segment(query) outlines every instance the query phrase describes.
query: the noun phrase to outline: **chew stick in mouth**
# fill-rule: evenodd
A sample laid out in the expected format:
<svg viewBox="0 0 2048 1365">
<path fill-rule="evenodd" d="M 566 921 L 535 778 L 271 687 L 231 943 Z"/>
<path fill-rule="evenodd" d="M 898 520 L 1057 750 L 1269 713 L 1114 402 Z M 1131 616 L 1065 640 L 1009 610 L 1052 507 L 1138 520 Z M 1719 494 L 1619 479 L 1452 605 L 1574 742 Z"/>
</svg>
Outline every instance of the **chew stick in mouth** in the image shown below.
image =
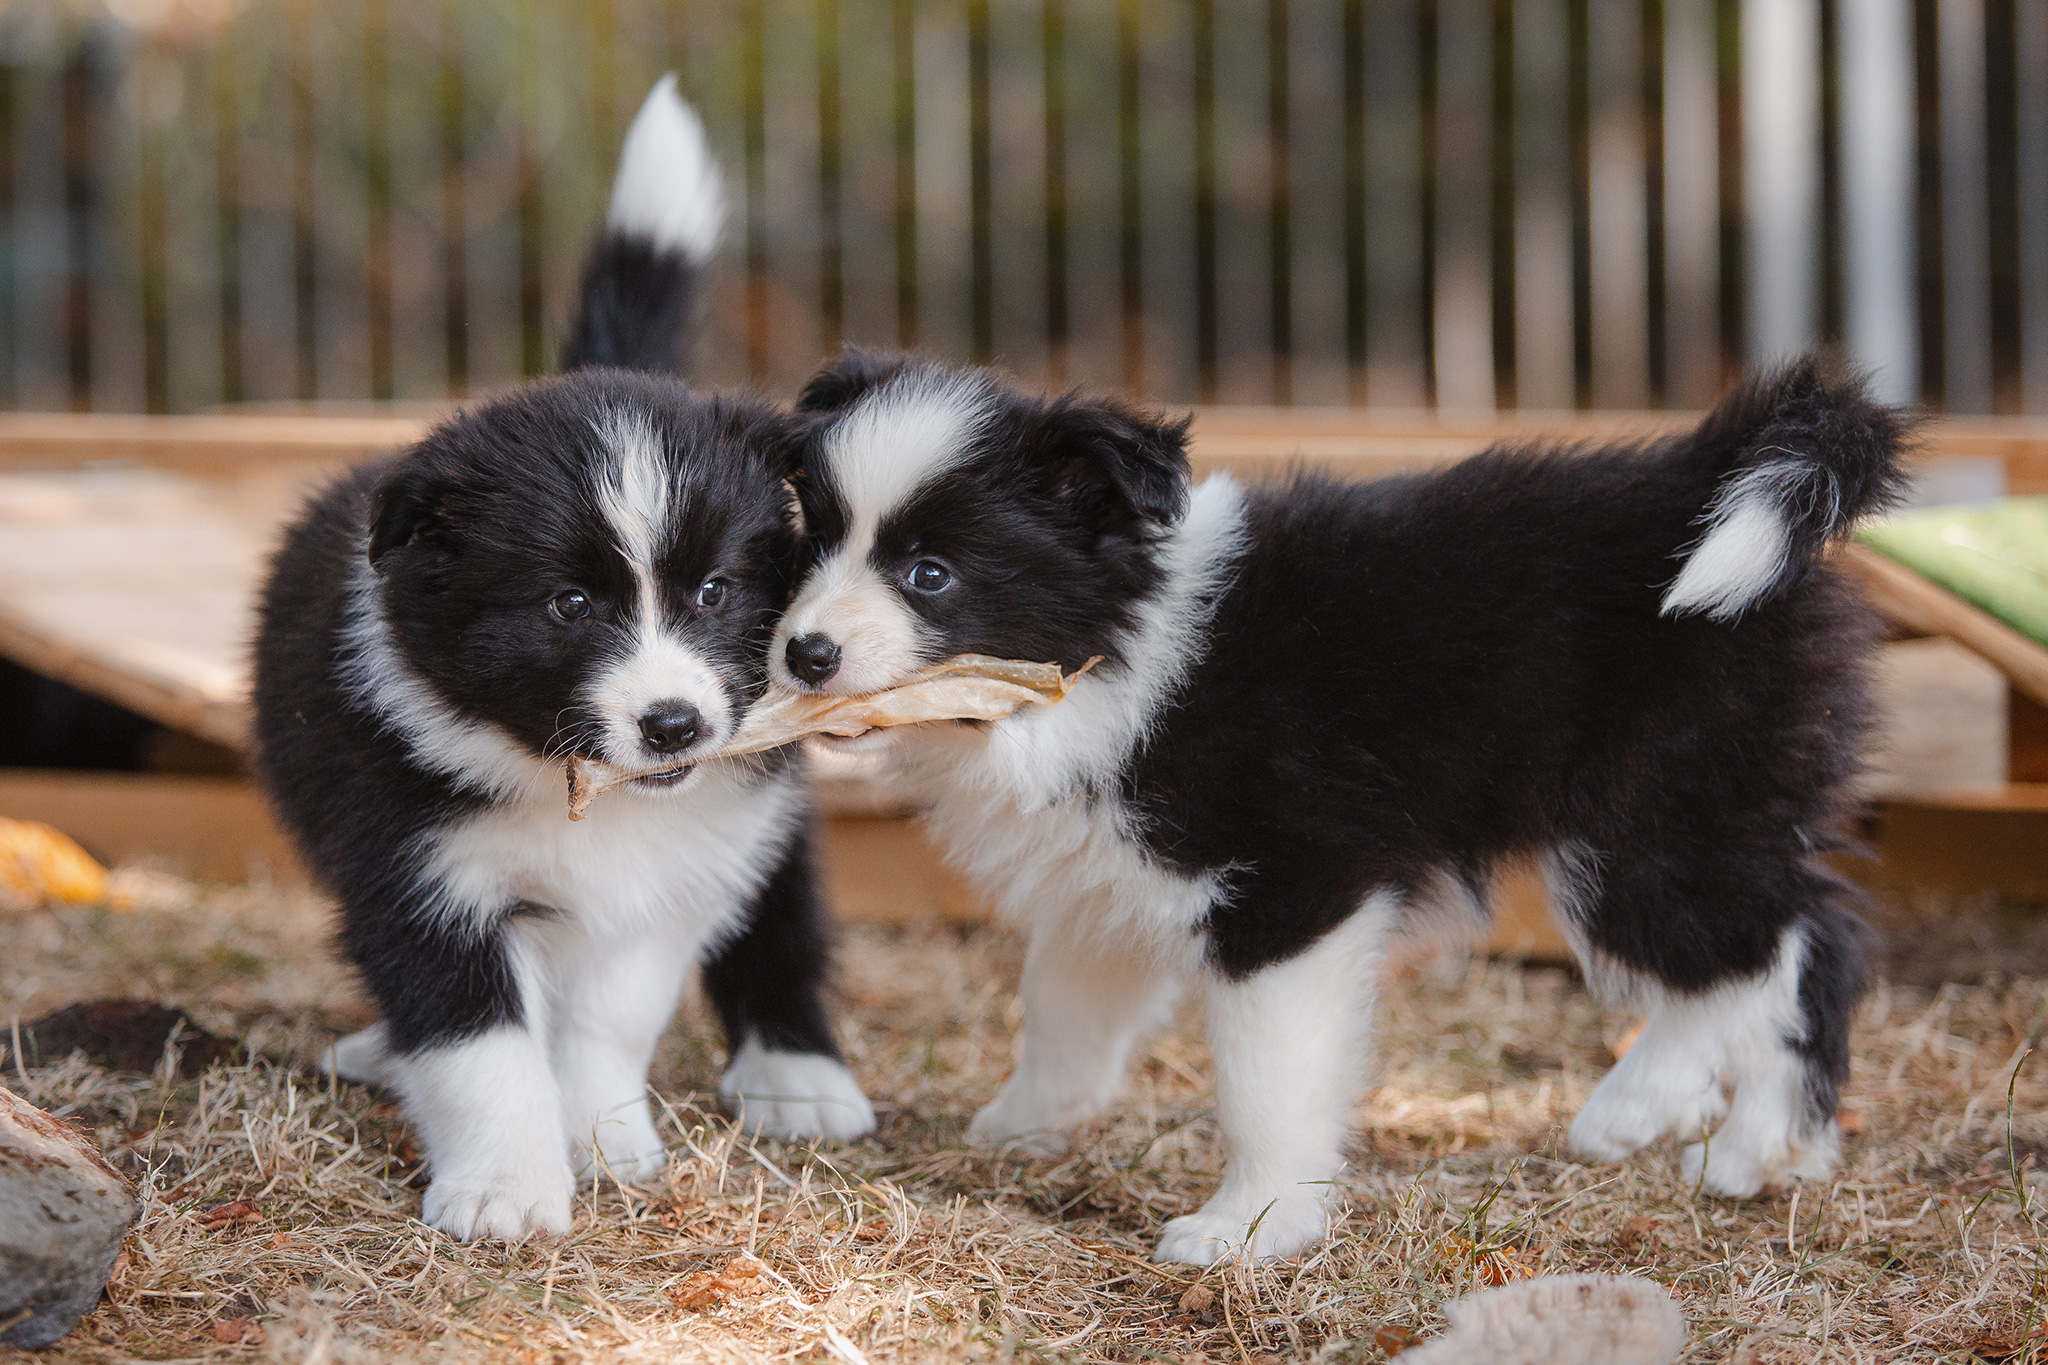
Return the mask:
<svg viewBox="0 0 2048 1365">
<path fill-rule="evenodd" d="M 886 691 L 857 696 L 809 694 L 773 687 L 750 709 L 740 728 L 724 746 L 691 760 L 691 764 L 770 750 L 818 734 L 853 737 L 873 729 L 948 720 L 997 720 L 1031 705 L 1057 703 L 1098 660 L 1093 658 L 1069 676 L 1056 664 L 1004 660 L 978 655 L 961 655 L 928 668 L 908 682 Z M 630 773 L 599 761 L 572 755 L 568 761 L 568 818 L 580 821 L 596 796 L 627 782 L 679 775 L 685 768 L 649 773 Z"/>
</svg>

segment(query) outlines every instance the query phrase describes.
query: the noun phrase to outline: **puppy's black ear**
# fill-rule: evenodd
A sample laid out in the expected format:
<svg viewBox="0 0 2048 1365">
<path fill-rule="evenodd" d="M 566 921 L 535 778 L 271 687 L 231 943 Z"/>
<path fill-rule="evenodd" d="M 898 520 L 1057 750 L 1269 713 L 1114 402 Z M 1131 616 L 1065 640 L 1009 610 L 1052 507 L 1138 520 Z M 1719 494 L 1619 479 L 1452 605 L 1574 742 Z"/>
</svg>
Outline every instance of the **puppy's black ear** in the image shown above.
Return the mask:
<svg viewBox="0 0 2048 1365">
<path fill-rule="evenodd" d="M 1039 437 L 1057 498 L 1100 501 L 1107 494 L 1141 521 L 1163 526 L 1177 522 L 1187 509 L 1191 472 L 1186 450 L 1190 418 L 1160 420 L 1111 400 L 1084 399 L 1070 394 L 1051 403 L 1045 411 Z"/>
<path fill-rule="evenodd" d="M 374 567 L 389 553 L 446 526 L 445 500 L 450 489 L 439 473 L 408 463 L 384 476 L 372 494 L 368 559 Z"/>
<path fill-rule="evenodd" d="M 838 360 L 822 369 L 807 382 L 797 401 L 798 411 L 815 415 L 833 415 L 850 408 L 869 392 L 892 379 L 913 363 L 913 357 L 904 354 L 873 351 L 848 346 Z"/>
</svg>

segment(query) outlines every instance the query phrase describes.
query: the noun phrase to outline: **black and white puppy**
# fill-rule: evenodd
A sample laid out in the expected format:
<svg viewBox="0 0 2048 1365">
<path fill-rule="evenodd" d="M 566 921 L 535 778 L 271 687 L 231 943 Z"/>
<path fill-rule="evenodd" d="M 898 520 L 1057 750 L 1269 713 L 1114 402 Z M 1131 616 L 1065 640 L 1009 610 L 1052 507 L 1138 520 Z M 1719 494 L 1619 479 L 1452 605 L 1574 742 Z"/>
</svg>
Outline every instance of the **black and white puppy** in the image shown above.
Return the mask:
<svg viewBox="0 0 2048 1365">
<path fill-rule="evenodd" d="M 1596 990 L 1640 1005 L 1648 1024 L 1572 1125 L 1576 1152 L 1616 1160 L 1669 1133 L 1687 1140 L 1685 1172 L 1737 1197 L 1829 1171 L 1839 1155 L 1835 1111 L 1862 962 L 1854 893 L 1817 861 L 1846 806 L 1866 713 L 1863 675 L 1874 633 L 1854 592 L 1818 558 L 1830 538 L 1896 493 L 1904 420 L 1809 362 L 1743 386 L 1685 437 L 1567 452 L 1503 445 L 1443 471 L 1356 484 L 1309 476 L 1252 487 L 1219 475 L 1190 490 L 1185 429 L 1109 402 L 1024 396 L 987 373 L 855 354 L 813 380 L 802 402 L 816 420 L 798 490 L 819 557 L 776 631 L 776 676 L 818 692 L 868 692 L 961 651 L 1075 665 L 1104 656 L 1064 702 L 983 726 L 928 726 L 854 741 L 893 749 L 927 804 L 926 825 L 948 856 L 1030 934 L 1018 1068 L 969 1131 L 977 1143 L 1058 1146 L 1058 1133 L 1112 1101 L 1134 1046 L 1190 980 L 1203 984 L 1228 1170 L 1205 1208 L 1167 1224 L 1158 1257 L 1204 1264 L 1236 1249 L 1285 1256 L 1318 1238 L 1368 1061 L 1369 1017 L 1388 937 L 1449 908 L 1479 915 L 1490 872 L 1512 856 L 1543 860 L 1557 914 Z"/>
<path fill-rule="evenodd" d="M 714 247 L 722 211 L 719 179 L 697 119 L 665 79 L 630 128 L 606 226 L 586 269 L 560 375 L 458 415 L 390 462 L 350 472 L 314 500 L 288 534 L 265 590 L 257 649 L 256 707 L 262 778 L 308 860 L 342 904 L 342 942 L 382 1009 L 384 1021 L 336 1046 L 336 1071 L 396 1088 L 432 1168 L 423 1217 L 459 1238 L 565 1231 L 577 1175 L 649 1176 L 664 1159 L 645 1093 L 651 1055 L 692 969 L 700 965 L 734 1055 L 720 1087 L 750 1125 L 781 1136 L 855 1137 L 873 1128 L 873 1112 L 837 1052 L 820 996 L 828 949 L 809 853 L 810 802 L 797 760 L 788 753 L 667 773 L 730 736 L 767 681 L 766 647 L 799 565 L 784 469 L 793 452 L 794 420 L 758 402 L 695 396 L 677 375 L 693 284 Z M 654 775 L 603 796 L 579 824 L 566 818 L 565 758 L 574 753 Z"/>
</svg>

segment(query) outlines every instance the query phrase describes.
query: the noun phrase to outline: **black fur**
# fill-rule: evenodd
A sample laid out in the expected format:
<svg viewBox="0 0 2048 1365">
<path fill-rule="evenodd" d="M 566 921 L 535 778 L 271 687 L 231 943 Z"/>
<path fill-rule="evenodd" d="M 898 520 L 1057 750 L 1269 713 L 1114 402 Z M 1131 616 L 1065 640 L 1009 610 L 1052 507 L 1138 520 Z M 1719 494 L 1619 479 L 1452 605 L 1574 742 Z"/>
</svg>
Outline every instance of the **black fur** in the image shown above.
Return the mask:
<svg viewBox="0 0 2048 1365">
<path fill-rule="evenodd" d="M 1113 782 L 1147 852 L 1175 870 L 1223 876 L 1229 889 L 1205 925 L 1211 962 L 1235 979 L 1303 951 L 1382 889 L 1429 901 L 1443 878 L 1478 886 L 1505 860 L 1550 850 L 1581 849 L 1596 868 L 1579 927 L 1593 952 L 1673 992 L 1694 992 L 1769 968 L 1787 926 L 1805 926 L 1802 1049 L 1816 1118 L 1830 1118 L 1847 1064 L 1847 1016 L 1864 978 L 1856 895 L 1817 860 L 1837 839 L 1868 718 L 1865 674 L 1876 631 L 1853 589 L 1820 558 L 1827 539 L 1897 495 L 1907 419 L 1868 400 L 1859 383 L 1808 362 L 1740 387 L 1693 432 L 1663 441 L 1567 451 L 1504 445 L 1437 472 L 1353 484 L 1307 474 L 1245 490 L 1248 541 L 1185 682 L 1157 712 Z M 1154 421 L 1118 403 L 1036 399 L 983 379 L 995 409 L 971 452 L 882 519 L 875 567 L 935 555 L 955 576 L 943 594 L 902 593 L 929 628 L 928 658 L 971 652 L 1076 665 L 1100 653 L 1110 679 L 1127 654 L 1133 605 L 1161 585 L 1155 546 L 1187 499 L 1186 423 Z M 1728 481 L 1766 462 L 1790 460 L 1801 472 L 1777 485 L 1793 534 L 1785 568 L 1736 624 L 1660 613 L 1660 603 Z M 810 384 L 802 404 L 816 419 L 805 513 L 824 554 L 846 533 L 821 442 L 838 416 L 906 363 L 855 355 Z"/>
<path fill-rule="evenodd" d="M 341 943 L 380 1005 L 399 1051 L 449 1042 L 521 1016 L 501 942 L 504 923 L 552 908 L 516 902 L 486 931 L 435 916 L 421 837 L 487 809 L 499 798 L 425 761 L 365 702 L 351 675 L 350 596 L 367 561 L 404 667 L 459 719 L 490 724 L 531 754 L 591 753 L 578 688 L 621 642 L 621 617 L 636 588 L 593 497 L 606 455 L 595 424 L 621 409 L 643 416 L 670 457 L 679 522 L 656 568 L 669 593 L 669 624 L 715 663 L 738 712 L 762 690 L 766 641 L 799 565 L 780 472 L 792 465 L 793 422 L 760 402 L 695 396 L 679 376 L 696 273 L 684 256 L 613 235 L 593 246 L 562 358 L 572 373 L 537 383 L 453 419 L 392 460 L 347 472 L 313 500 L 287 534 L 264 591 L 256 645 L 256 723 L 260 776 L 312 868 L 342 902 Z M 735 1049 L 750 1031 L 779 1046 L 837 1057 L 821 999 L 830 953 L 805 831 L 799 826 L 738 928 L 715 943 L 705 971 Z M 571 584 L 589 593 L 591 616 L 568 627 L 547 617 L 549 599 Z M 726 577 L 727 597 L 715 612 L 695 612 L 689 594 L 715 567 Z M 760 782 L 797 780 L 794 756 L 778 752 L 757 762 Z"/>
</svg>

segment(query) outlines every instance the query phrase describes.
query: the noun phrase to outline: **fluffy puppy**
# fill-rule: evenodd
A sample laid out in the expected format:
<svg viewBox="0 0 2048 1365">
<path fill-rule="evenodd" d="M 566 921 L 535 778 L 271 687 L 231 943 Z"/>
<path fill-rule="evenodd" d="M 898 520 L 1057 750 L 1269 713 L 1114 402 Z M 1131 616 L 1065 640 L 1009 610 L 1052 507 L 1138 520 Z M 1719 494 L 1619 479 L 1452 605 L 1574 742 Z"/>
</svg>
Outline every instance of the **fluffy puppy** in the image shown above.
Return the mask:
<svg viewBox="0 0 2048 1365">
<path fill-rule="evenodd" d="M 1185 427 L 1108 402 L 1026 396 L 985 373 L 855 354 L 813 380 L 800 499 L 819 557 L 778 628 L 773 663 L 783 681 L 824 692 L 867 692 L 960 651 L 1096 667 L 1064 702 L 983 726 L 932 726 L 857 742 L 891 746 L 927 801 L 926 825 L 950 859 L 1031 935 L 1022 988 L 1026 1024 L 1015 1073 L 970 1129 L 974 1141 L 1057 1147 L 1059 1131 L 1102 1110 L 1118 1090 L 1131 1051 L 1189 980 L 1203 984 L 1228 1169 L 1207 1206 L 1166 1226 L 1158 1257 L 1203 1264 L 1236 1249 L 1285 1256 L 1317 1239 L 1368 1060 L 1370 1012 L 1388 937 L 1450 908 L 1479 916 L 1492 871 L 1511 857 L 1541 859 L 1557 916 L 1596 991 L 1646 1012 L 1644 1032 L 1574 1122 L 1573 1150 L 1611 1160 L 1676 1133 L 1687 1178 L 1736 1197 L 1827 1172 L 1837 1159 L 1836 1104 L 1862 962 L 1854 893 L 1822 865 L 1858 758 L 1872 629 L 1856 596 L 1821 558 L 1828 540 L 1895 494 L 1903 420 L 1809 362 L 1741 386 L 1689 435 L 1566 452 L 1506 444 L 1439 472 L 1356 484 L 1309 476 L 1250 487 L 1218 475 L 1190 490 Z"/>
<path fill-rule="evenodd" d="M 341 941 L 382 1009 L 382 1022 L 336 1046 L 335 1070 L 396 1088 L 432 1167 L 424 1219 L 458 1238 L 564 1232 L 577 1174 L 644 1178 L 664 1160 L 644 1090 L 652 1052 L 691 970 L 700 965 L 734 1057 L 721 1087 L 751 1126 L 784 1136 L 852 1137 L 871 1130 L 873 1113 L 837 1052 L 819 994 L 828 956 L 809 850 L 810 803 L 793 755 L 674 770 L 729 737 L 766 682 L 766 648 L 800 555 L 779 470 L 790 457 L 793 421 L 760 403 L 695 396 L 676 374 L 692 289 L 720 227 L 720 185 L 697 119 L 664 80 L 629 130 L 605 234 L 592 250 L 559 377 L 527 386 L 448 422 L 392 461 L 351 471 L 314 499 L 287 535 L 263 594 L 255 693 L 261 776 L 308 861 L 341 902 Z M 602 798 L 579 824 L 566 818 L 565 758 L 575 753 L 650 775 Z"/>
</svg>

